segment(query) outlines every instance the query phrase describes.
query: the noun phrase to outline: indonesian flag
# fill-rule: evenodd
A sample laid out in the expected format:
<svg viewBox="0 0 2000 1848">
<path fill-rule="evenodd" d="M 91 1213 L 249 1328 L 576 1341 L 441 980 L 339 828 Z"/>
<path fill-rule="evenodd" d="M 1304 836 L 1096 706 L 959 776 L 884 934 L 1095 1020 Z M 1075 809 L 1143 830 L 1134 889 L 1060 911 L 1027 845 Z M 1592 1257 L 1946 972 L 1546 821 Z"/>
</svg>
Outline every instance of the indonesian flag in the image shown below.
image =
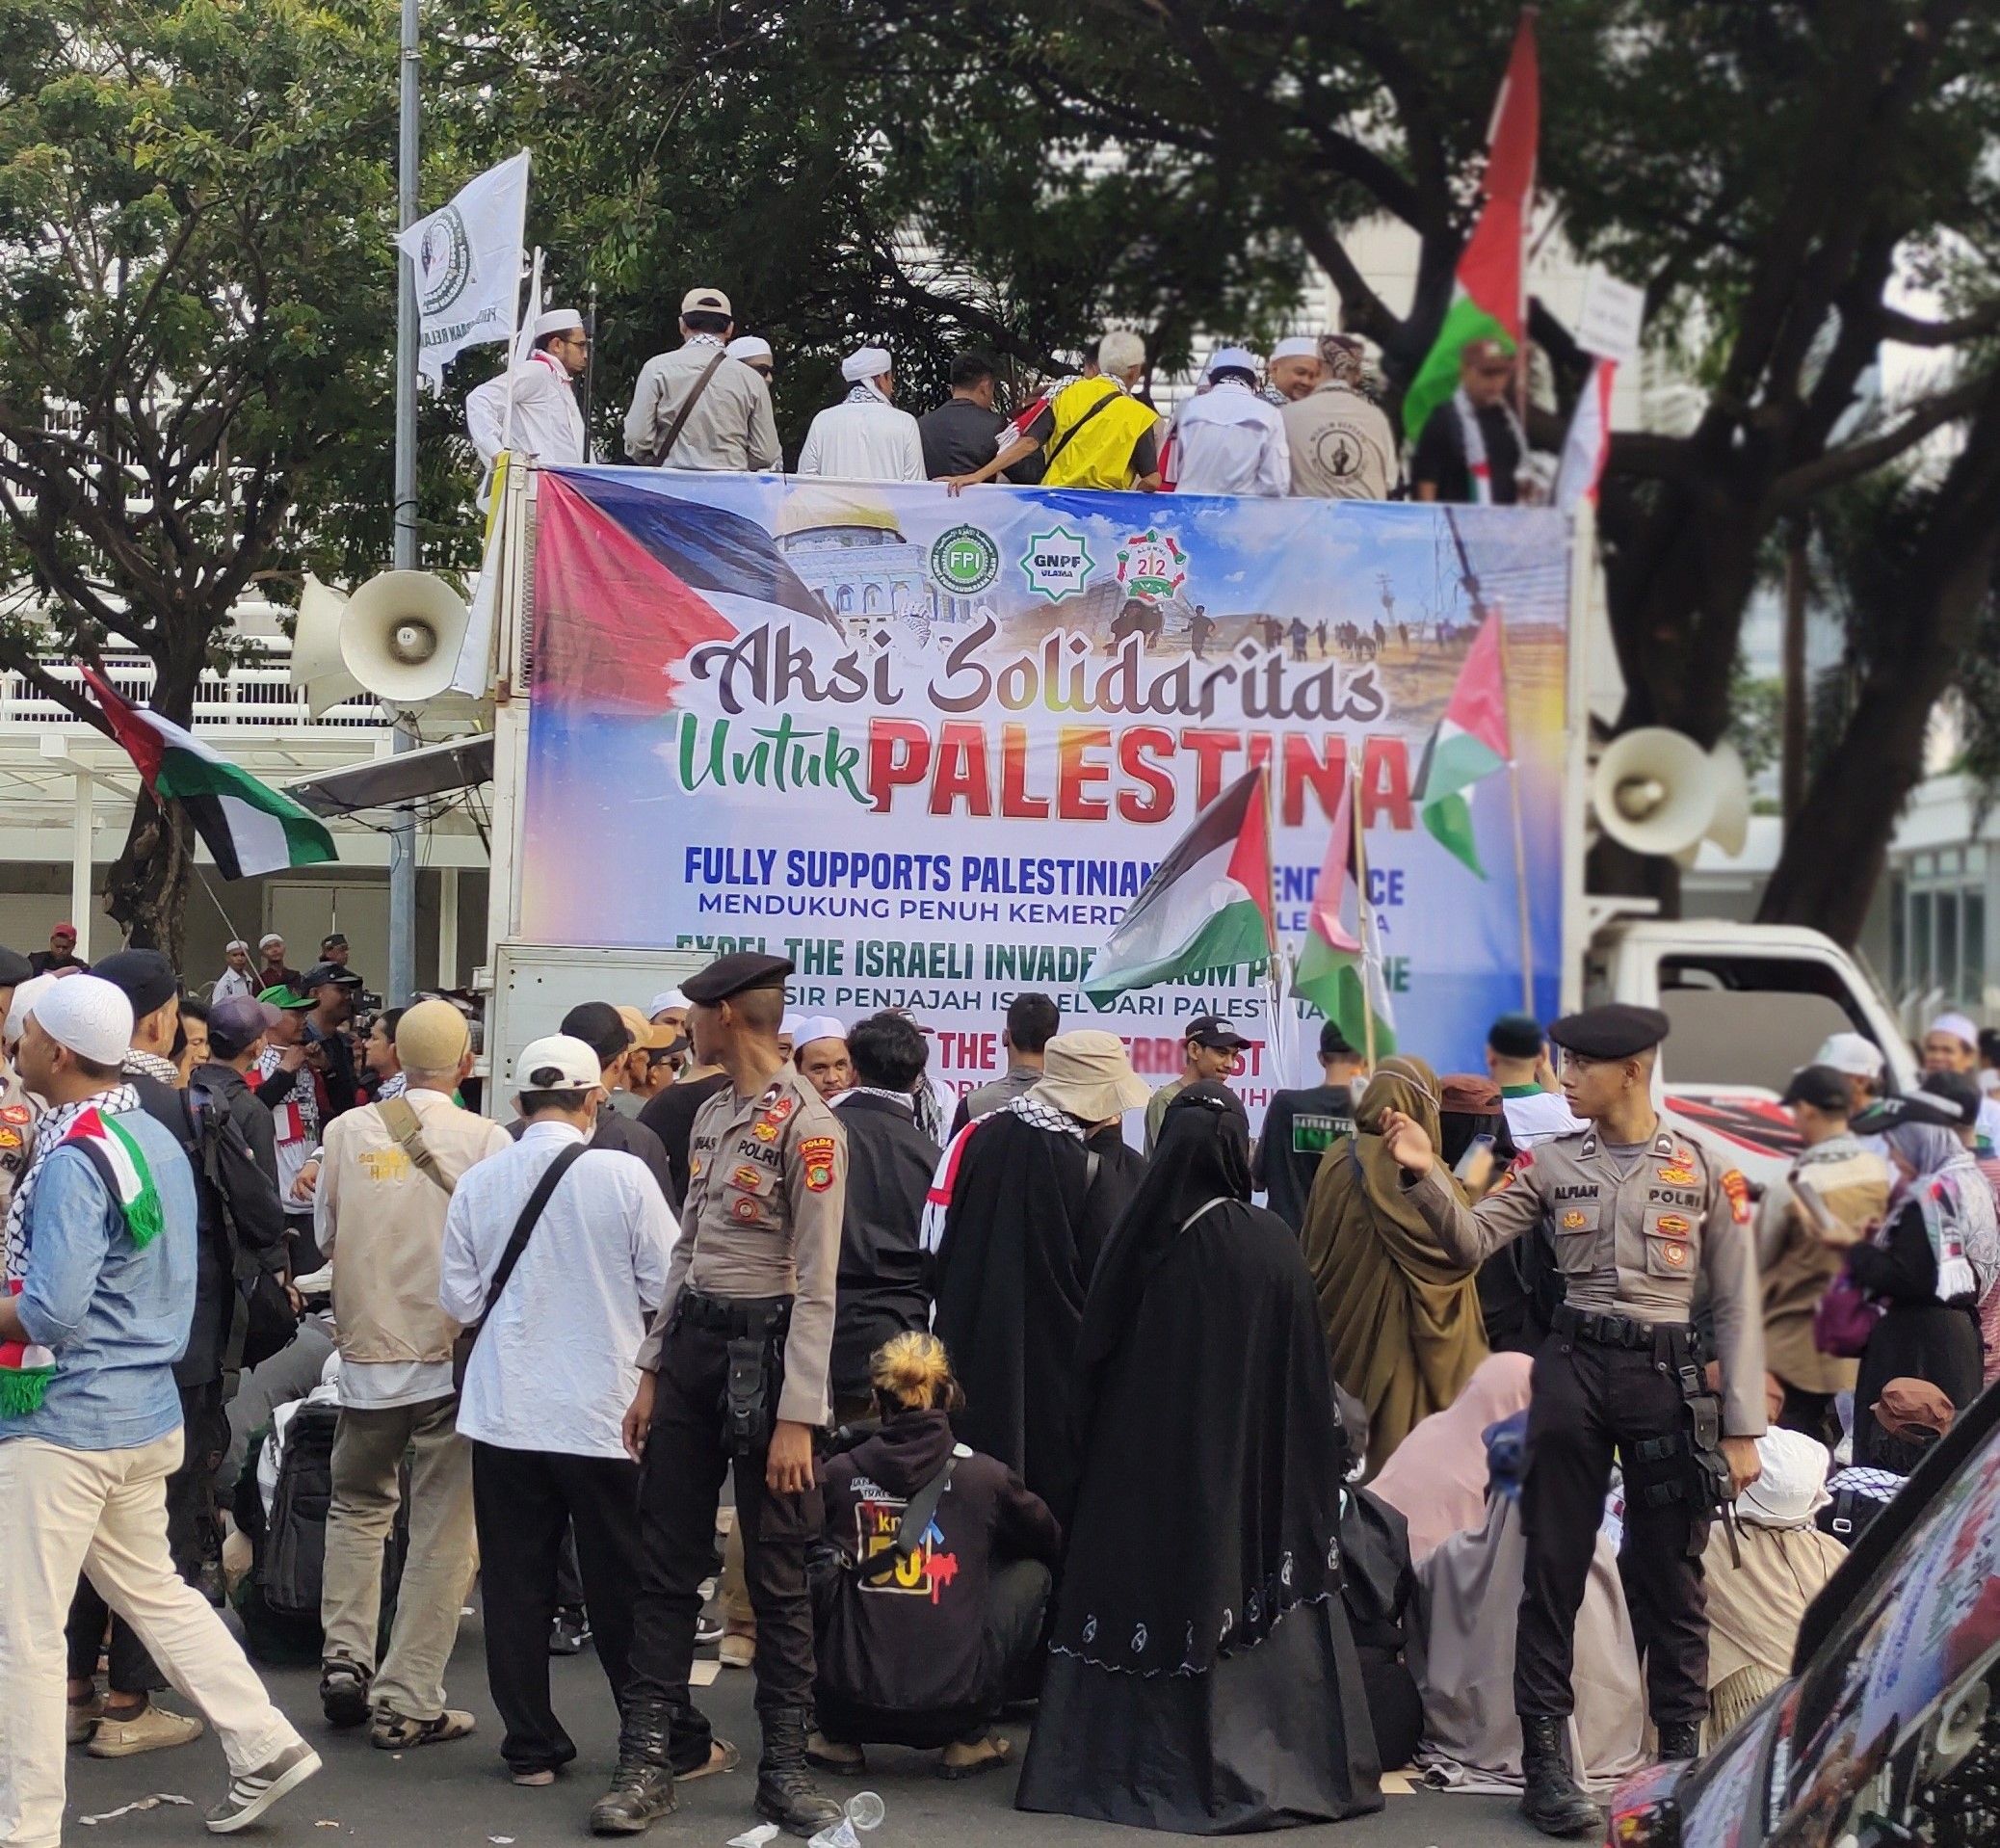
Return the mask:
<svg viewBox="0 0 2000 1848">
<path fill-rule="evenodd" d="M 1083 987 L 1093 1000 L 1191 976 L 1271 960 L 1276 956 L 1268 773 L 1261 765 L 1231 783 L 1197 817 L 1157 868 L 1094 962 Z"/>
<path fill-rule="evenodd" d="M 263 783 L 179 726 L 147 708 L 132 706 L 89 666 L 79 668 L 118 741 L 132 758 L 148 789 L 159 801 L 177 800 L 226 880 L 337 859 L 332 837 L 323 822 L 284 795 Z"/>
<path fill-rule="evenodd" d="M 1500 613 L 1495 609 L 1485 618 L 1462 666 L 1444 714 L 1427 747 L 1417 784 L 1422 820 L 1431 833 L 1477 875 L 1486 877 L 1479 860 L 1469 805 L 1463 791 L 1511 761 L 1512 752 L 1501 654 Z"/>
<path fill-rule="evenodd" d="M 1343 786 L 1308 916 L 1307 930 L 1294 976 L 1292 990 L 1338 1026 L 1352 1047 L 1372 1047 L 1379 1058 L 1396 1049 L 1395 1020 L 1361 874 L 1353 777 Z M 1355 929 L 1350 930 L 1344 918 L 1349 891 L 1354 893 Z"/>
<path fill-rule="evenodd" d="M 1617 360 L 1599 356 L 1573 411 L 1558 470 L 1555 493 L 1556 505 L 1566 514 L 1588 499 L 1594 506 L 1611 441 L 1610 413 Z"/>
<path fill-rule="evenodd" d="M 1539 132 L 1539 68 L 1531 11 L 1523 13 L 1496 103 L 1489 137 L 1489 151 L 1483 180 L 1484 208 L 1457 267 L 1453 300 L 1434 343 L 1405 396 L 1402 412 L 1406 434 L 1414 442 L 1434 409 L 1451 399 L 1458 386 L 1461 352 L 1470 341 L 1492 338 L 1516 351 L 1524 338 L 1524 246 L 1528 209 L 1533 195 Z"/>
</svg>

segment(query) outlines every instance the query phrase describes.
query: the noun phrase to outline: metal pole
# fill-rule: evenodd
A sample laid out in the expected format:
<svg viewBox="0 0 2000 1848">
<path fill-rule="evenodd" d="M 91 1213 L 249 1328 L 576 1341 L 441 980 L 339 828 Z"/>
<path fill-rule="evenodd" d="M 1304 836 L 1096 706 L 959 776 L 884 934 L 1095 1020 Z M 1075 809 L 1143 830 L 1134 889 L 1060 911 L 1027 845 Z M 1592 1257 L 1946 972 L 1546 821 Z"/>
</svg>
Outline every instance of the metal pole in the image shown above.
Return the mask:
<svg viewBox="0 0 2000 1848">
<path fill-rule="evenodd" d="M 584 461 L 588 462 L 593 461 L 592 420 L 594 408 L 594 383 L 596 360 L 598 289 L 594 280 L 590 286 L 587 306 L 585 312 L 587 337 L 590 343 L 582 389 L 585 436 Z"/>
<path fill-rule="evenodd" d="M 397 330 L 393 564 L 397 569 L 419 569 L 416 480 L 416 370 L 418 325 L 414 264 L 408 254 L 399 254 L 399 302 Z M 390 835 L 388 1005 L 399 1006 L 408 1003 L 415 984 L 416 872 L 414 817 L 406 808 Z M 419 161 L 419 74 L 418 0 L 402 0 L 399 64 L 399 229 L 407 229 L 418 217 Z M 397 719 L 392 735 L 392 752 L 410 750 L 416 742 L 411 722 L 405 716 Z"/>
</svg>

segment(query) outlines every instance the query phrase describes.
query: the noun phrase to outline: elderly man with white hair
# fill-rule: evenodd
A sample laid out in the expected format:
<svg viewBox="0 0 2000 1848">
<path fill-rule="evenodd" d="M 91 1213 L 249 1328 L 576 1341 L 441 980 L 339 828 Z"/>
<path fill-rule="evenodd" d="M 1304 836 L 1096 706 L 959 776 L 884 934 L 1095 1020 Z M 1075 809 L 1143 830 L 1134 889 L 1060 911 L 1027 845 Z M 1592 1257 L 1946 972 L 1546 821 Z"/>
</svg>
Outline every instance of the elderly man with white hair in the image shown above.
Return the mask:
<svg viewBox="0 0 2000 1848">
<path fill-rule="evenodd" d="M 1146 356 L 1143 338 L 1129 330 L 1112 330 L 1097 343 L 1097 372 L 1074 379 L 1053 391 L 1035 411 L 1020 437 L 1002 448 L 990 462 L 971 473 L 947 480 L 953 491 L 988 480 L 1040 449 L 1045 454 L 1042 487 L 1153 491 L 1160 490 L 1159 414 L 1134 395 L 1145 370 Z"/>
<path fill-rule="evenodd" d="M 469 392 L 464 409 L 468 433 L 488 475 L 501 450 L 536 458 L 544 464 L 576 465 L 586 461 L 586 432 L 573 383 L 587 369 L 591 345 L 581 314 L 573 308 L 557 308 L 541 314 L 534 325 L 532 353 Z"/>
<path fill-rule="evenodd" d="M 819 412 L 811 425 L 799 460 L 798 473 L 859 481 L 920 482 L 927 479 L 917 419 L 893 406 L 894 380 L 891 356 L 884 348 L 864 345 L 842 360 L 841 371 L 850 387 L 845 400 Z"/>
</svg>

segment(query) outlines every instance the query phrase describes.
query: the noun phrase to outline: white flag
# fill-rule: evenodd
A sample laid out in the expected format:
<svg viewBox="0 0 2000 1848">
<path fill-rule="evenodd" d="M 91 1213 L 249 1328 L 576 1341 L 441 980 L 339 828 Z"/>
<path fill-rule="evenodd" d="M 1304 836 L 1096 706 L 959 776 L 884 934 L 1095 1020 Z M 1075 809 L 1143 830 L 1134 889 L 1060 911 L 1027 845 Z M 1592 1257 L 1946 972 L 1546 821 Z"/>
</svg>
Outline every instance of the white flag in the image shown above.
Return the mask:
<svg viewBox="0 0 2000 1848">
<path fill-rule="evenodd" d="M 530 155 L 525 149 L 468 182 L 448 205 L 410 225 L 396 241 L 415 265 L 419 326 L 419 371 L 440 384 L 444 367 L 465 346 L 509 340 L 514 331 L 520 281 Z"/>
<path fill-rule="evenodd" d="M 1588 499 L 1594 505 L 1611 440 L 1611 402 L 1617 360 L 1598 356 L 1574 409 L 1558 470 L 1555 494 L 1556 505 L 1565 512 L 1573 511 L 1580 501 Z"/>
</svg>

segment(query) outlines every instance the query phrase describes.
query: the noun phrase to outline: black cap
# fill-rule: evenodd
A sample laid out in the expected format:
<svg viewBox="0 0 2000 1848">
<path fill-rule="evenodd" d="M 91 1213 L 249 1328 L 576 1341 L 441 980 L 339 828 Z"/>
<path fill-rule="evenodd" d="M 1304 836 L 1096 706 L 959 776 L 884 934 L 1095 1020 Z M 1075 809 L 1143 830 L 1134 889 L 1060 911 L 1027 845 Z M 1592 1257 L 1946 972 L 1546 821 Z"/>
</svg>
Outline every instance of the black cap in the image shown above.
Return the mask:
<svg viewBox="0 0 2000 1848">
<path fill-rule="evenodd" d="M 1967 1096 L 1946 1096 L 1929 1089 L 1931 1078 L 1926 1077 L 1926 1089 L 1879 1099 L 1852 1118 L 1851 1128 L 1862 1135 L 1879 1135 L 1905 1123 L 1922 1123 L 1961 1130 L 1975 1122 L 1978 1113 L 1977 1091 L 1966 1079 Z M 1963 1074 L 1931 1074 L 1931 1077 L 1960 1077 Z"/>
<path fill-rule="evenodd" d="M 1357 1058 L 1359 1054 L 1347 1039 L 1340 1026 L 1335 1022 L 1329 1020 L 1323 1024 L 1319 1038 L 1318 1056 L 1323 1063 L 1344 1058 Z"/>
<path fill-rule="evenodd" d="M 1623 1004 L 1610 1004 L 1585 1010 L 1559 1019 L 1549 1027 L 1547 1038 L 1557 1045 L 1585 1059 L 1617 1060 L 1634 1057 L 1659 1045 L 1668 1036 L 1671 1024 L 1668 1015 L 1656 1009 Z"/>
<path fill-rule="evenodd" d="M 1926 1074 L 1921 1081 L 1921 1091 L 1954 1103 L 1962 1113 L 1962 1122 L 1970 1124 L 1977 1121 L 1984 1097 L 1974 1074 L 1958 1071 L 1934 1071 Z"/>
<path fill-rule="evenodd" d="M 795 969 L 792 961 L 756 952 L 743 951 L 722 956 L 681 985 L 681 991 L 691 1003 L 712 1005 L 750 990 L 769 989 L 782 990 Z"/>
<path fill-rule="evenodd" d="M 1487 1044 L 1493 1052 L 1504 1058 L 1533 1059 L 1540 1056 L 1544 1038 L 1540 1023 L 1530 1015 L 1523 1013 L 1511 1013 L 1500 1016 L 1489 1027 Z"/>
<path fill-rule="evenodd" d="M 1847 1115 L 1851 1107 L 1851 1096 L 1845 1075 L 1831 1067 L 1821 1065 L 1809 1065 L 1795 1070 L 1779 1101 L 1787 1105 L 1803 1103 L 1829 1114 Z"/>
<path fill-rule="evenodd" d="M 333 985 L 356 989 L 362 987 L 362 977 L 342 965 L 322 962 L 306 971 L 299 980 L 296 986 L 301 994 L 308 994 L 321 986 Z"/>
<path fill-rule="evenodd" d="M 91 971 L 122 991 L 132 1006 L 135 1021 L 154 1013 L 178 993 L 179 982 L 171 964 L 162 952 L 145 949 L 125 949 L 103 959 Z"/>
<path fill-rule="evenodd" d="M 208 1016 L 210 1045 L 213 1052 L 224 1059 L 234 1058 L 276 1025 L 280 1014 L 276 1008 L 246 996 L 235 996 L 214 1005 Z"/>
<path fill-rule="evenodd" d="M 584 1042 L 596 1054 L 601 1066 L 623 1056 L 633 1043 L 633 1036 L 616 1007 L 606 1002 L 592 1001 L 574 1006 L 562 1019 L 559 1032 Z"/>
<path fill-rule="evenodd" d="M 1183 1040 L 1214 1050 L 1243 1051 L 1252 1043 L 1234 1031 L 1227 1021 L 1220 1016 L 1210 1015 L 1197 1017 L 1190 1021 L 1183 1034 Z"/>
<path fill-rule="evenodd" d="M 28 981 L 33 973 L 32 966 L 25 956 L 10 948 L 0 946 L 0 987 L 10 988 L 18 986 Z"/>
<path fill-rule="evenodd" d="M 343 934 L 336 932 L 322 938 L 321 947 L 323 954 L 328 948 L 338 947 L 348 947 L 348 940 Z"/>
</svg>

